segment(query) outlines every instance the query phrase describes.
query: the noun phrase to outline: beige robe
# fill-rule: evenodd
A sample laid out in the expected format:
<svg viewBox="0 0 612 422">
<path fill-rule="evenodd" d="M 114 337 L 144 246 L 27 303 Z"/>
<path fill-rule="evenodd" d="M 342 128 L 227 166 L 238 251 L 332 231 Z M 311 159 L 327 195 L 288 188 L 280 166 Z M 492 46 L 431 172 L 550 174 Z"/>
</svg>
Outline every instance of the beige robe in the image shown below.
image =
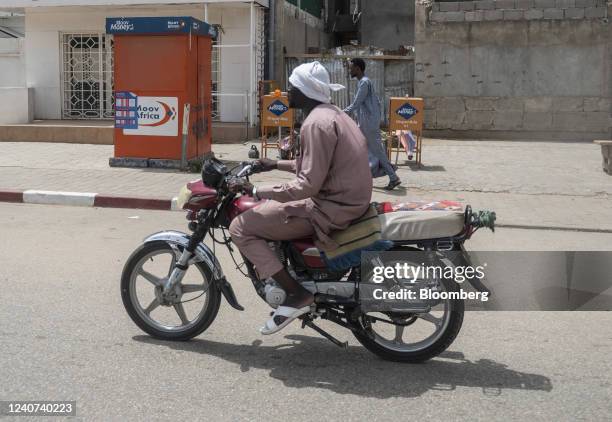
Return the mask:
<svg viewBox="0 0 612 422">
<path fill-rule="evenodd" d="M 327 236 L 332 231 L 346 228 L 351 221 L 357 219 L 366 212 L 371 199 L 372 187 L 372 180 L 369 168 L 367 144 L 362 132 L 351 118 L 336 106 L 323 104 L 315 108 L 306 119 L 301 130 L 301 152 L 297 159 L 292 161 L 279 161 L 278 169 L 296 172 L 296 179 L 290 182 L 267 187 L 258 187 L 257 192 L 259 197 L 274 200 L 286 204 L 283 208 L 288 217 L 299 217 L 309 219 L 315 230 L 318 246 L 326 251 L 338 246 Z"/>
<path fill-rule="evenodd" d="M 345 229 L 350 222 L 359 218 L 367 211 L 371 199 L 372 183 L 368 160 L 368 151 L 364 136 L 354 121 L 337 107 L 330 105 L 319 105 L 309 115 L 301 128 L 301 153 L 295 161 L 278 161 L 278 169 L 297 172 L 293 181 L 272 186 L 257 187 L 257 196 L 270 200 L 245 212 L 234 219 L 230 226 L 230 233 L 234 242 L 245 256 L 254 264 L 261 279 L 266 279 L 283 269 L 283 265 L 267 244 L 267 240 L 294 240 L 313 236 L 317 247 L 324 250 L 334 250 L 338 245 L 328 236 L 331 231 Z"/>
</svg>

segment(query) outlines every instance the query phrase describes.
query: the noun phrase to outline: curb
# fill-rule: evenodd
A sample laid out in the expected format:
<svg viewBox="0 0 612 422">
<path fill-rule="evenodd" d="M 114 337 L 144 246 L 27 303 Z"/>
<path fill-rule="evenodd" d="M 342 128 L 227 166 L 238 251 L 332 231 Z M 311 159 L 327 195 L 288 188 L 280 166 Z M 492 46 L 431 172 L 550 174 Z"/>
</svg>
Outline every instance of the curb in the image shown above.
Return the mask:
<svg viewBox="0 0 612 422">
<path fill-rule="evenodd" d="M 22 203 L 52 205 L 82 206 L 87 207 L 124 208 L 140 209 L 174 211 L 178 210 L 176 206 L 176 198 L 166 199 L 143 197 L 126 197 L 94 193 L 33 190 L 20 191 L 10 190 L 4 190 L 0 192 L 0 202 Z"/>
<path fill-rule="evenodd" d="M 126 197 L 93 193 L 52 191 L 32 190 L 21 191 L 11 190 L 0 190 L 0 202 L 23 203 L 49 205 L 81 206 L 88 207 L 119 208 L 170 211 L 182 211 L 177 206 L 177 197 L 170 199 L 165 199 L 145 197 Z M 561 231 L 611 234 L 612 229 L 604 229 L 532 225 L 521 225 L 505 223 L 496 223 L 496 227 L 502 228 L 532 230 Z"/>
</svg>

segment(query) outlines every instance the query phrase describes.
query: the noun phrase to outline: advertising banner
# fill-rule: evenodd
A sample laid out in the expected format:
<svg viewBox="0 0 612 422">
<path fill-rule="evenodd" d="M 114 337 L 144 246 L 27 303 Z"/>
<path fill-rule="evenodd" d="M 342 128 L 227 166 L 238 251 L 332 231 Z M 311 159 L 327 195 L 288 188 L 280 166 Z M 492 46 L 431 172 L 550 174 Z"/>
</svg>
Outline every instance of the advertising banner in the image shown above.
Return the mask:
<svg viewBox="0 0 612 422">
<path fill-rule="evenodd" d="M 262 126 L 285 127 L 292 127 L 294 120 L 294 111 L 289 106 L 288 98 L 284 96 L 267 95 L 263 97 L 262 112 Z"/>
<path fill-rule="evenodd" d="M 409 130 L 415 133 L 421 133 L 423 128 L 424 112 L 424 103 L 422 98 L 396 97 L 390 98 L 389 119 L 389 130 L 392 132 L 398 130 Z"/>
</svg>

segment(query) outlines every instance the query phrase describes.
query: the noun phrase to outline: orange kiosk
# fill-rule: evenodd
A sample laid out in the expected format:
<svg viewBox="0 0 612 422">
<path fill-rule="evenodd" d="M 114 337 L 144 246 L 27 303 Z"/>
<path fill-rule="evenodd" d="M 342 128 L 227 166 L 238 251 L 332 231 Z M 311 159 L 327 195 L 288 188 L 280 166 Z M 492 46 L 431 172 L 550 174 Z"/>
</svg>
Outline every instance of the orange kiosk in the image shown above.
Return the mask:
<svg viewBox="0 0 612 422">
<path fill-rule="evenodd" d="M 121 165 L 122 161 L 132 163 L 139 159 L 145 162 L 171 160 L 191 159 L 208 155 L 211 150 L 211 121 L 212 95 L 211 72 L 212 40 L 216 35 L 216 29 L 208 24 L 191 17 L 137 17 L 133 18 L 108 18 L 106 22 L 106 32 L 114 35 L 114 70 L 115 104 L 114 155 L 110 165 Z"/>
</svg>

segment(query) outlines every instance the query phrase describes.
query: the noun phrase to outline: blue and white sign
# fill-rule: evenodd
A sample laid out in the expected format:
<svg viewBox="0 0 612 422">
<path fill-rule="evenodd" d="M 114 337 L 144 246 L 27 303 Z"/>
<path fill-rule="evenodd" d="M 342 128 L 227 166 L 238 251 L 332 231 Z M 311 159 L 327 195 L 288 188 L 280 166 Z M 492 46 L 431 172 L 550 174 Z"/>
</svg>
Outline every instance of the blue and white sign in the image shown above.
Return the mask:
<svg viewBox="0 0 612 422">
<path fill-rule="evenodd" d="M 269 111 L 279 117 L 283 114 L 289 110 L 289 109 L 284 103 L 279 100 L 275 100 L 277 101 L 272 102 L 268 108 Z"/>
<path fill-rule="evenodd" d="M 408 120 L 415 116 L 418 112 L 419 111 L 410 104 L 411 103 L 406 102 L 406 103 L 402 105 L 399 109 L 397 109 L 396 113 L 405 119 Z"/>
<path fill-rule="evenodd" d="M 163 34 L 180 33 L 216 37 L 217 33 L 216 28 L 205 22 L 200 21 L 192 17 L 112 17 L 106 19 L 106 32 L 110 34 Z"/>
<path fill-rule="evenodd" d="M 119 18 L 114 21 L 109 23 L 109 25 L 108 30 L 114 32 L 130 32 L 134 31 L 134 24 L 128 20 L 122 19 L 123 18 Z"/>
</svg>

